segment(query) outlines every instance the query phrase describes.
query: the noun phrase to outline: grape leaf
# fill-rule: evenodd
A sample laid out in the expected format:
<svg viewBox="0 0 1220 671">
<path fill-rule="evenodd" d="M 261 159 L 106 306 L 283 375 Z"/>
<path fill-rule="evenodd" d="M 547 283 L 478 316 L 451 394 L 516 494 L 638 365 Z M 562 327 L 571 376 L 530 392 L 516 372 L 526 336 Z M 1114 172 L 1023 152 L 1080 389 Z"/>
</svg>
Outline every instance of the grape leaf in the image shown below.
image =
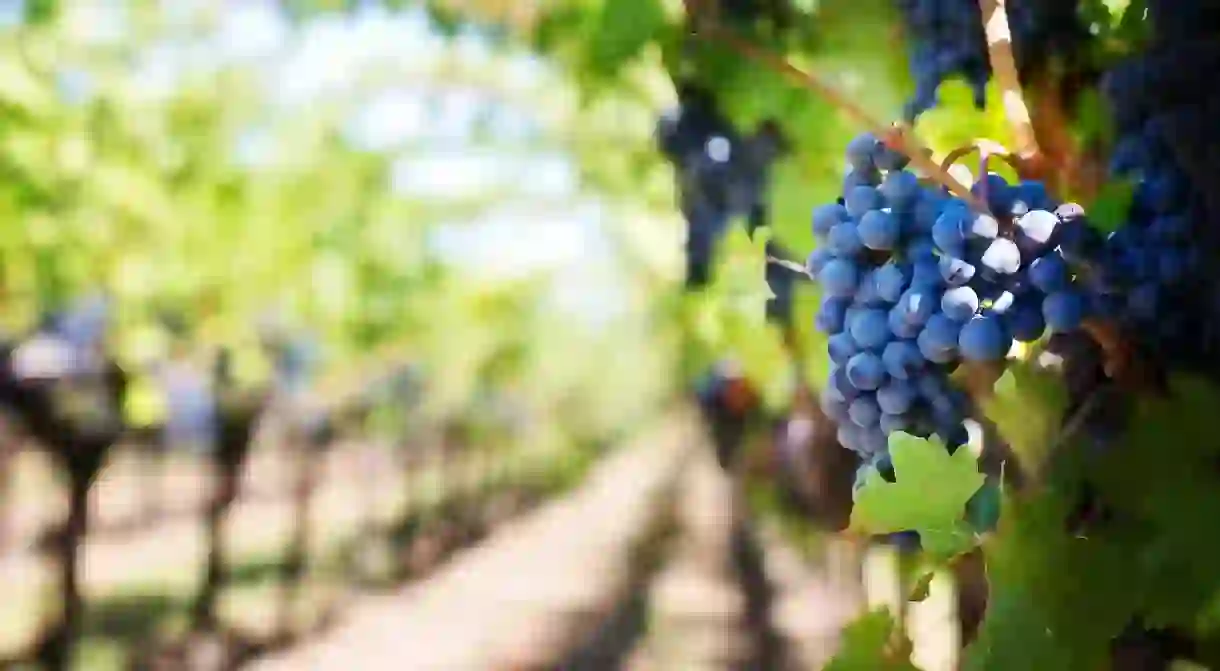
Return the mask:
<svg viewBox="0 0 1220 671">
<path fill-rule="evenodd" d="M 865 614 L 848 625 L 842 632 L 839 651 L 825 668 L 825 671 L 920 671 L 909 659 L 911 645 L 899 628 L 895 619 L 888 611 L 883 609 Z M 900 645 L 891 645 L 895 638 L 901 635 Z"/>
<path fill-rule="evenodd" d="M 1038 472 L 1048 456 L 1047 452 L 1054 443 L 1053 437 L 1059 433 L 1068 400 L 1066 388 L 1056 375 L 1036 368 L 1028 362 L 1014 361 L 995 384 L 993 395 L 982 403 L 986 415 L 996 426 L 1000 434 L 1020 459 L 1022 468 L 1032 473 Z"/>
<path fill-rule="evenodd" d="M 1107 181 L 1099 190 L 1096 196 L 1087 208 L 1089 222 L 1102 231 L 1108 233 L 1118 229 L 1125 223 L 1128 209 L 1134 196 L 1135 187 L 1132 181 L 1115 179 Z"/>
<path fill-rule="evenodd" d="M 978 470 L 977 457 L 968 449 L 959 449 L 951 456 L 941 444 L 899 432 L 891 435 L 889 444 L 896 482 L 886 482 L 879 473 L 872 472 L 857 495 L 851 518 L 851 529 L 870 534 L 884 534 L 906 531 L 919 532 L 922 548 L 934 558 L 946 560 L 972 548 L 976 542 L 975 534 L 963 518 L 966 503 L 982 487 L 985 478 Z"/>
</svg>

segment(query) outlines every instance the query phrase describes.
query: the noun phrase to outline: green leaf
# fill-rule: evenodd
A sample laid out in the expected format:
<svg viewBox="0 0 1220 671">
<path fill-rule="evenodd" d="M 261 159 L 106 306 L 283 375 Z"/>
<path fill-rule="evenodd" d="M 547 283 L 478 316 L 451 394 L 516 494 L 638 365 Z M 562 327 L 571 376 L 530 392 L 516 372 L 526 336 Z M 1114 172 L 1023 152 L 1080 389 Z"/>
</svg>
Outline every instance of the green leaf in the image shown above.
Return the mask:
<svg viewBox="0 0 1220 671">
<path fill-rule="evenodd" d="M 888 483 L 876 472 L 870 473 L 866 482 L 857 495 L 851 518 L 851 529 L 870 534 L 887 534 L 902 531 L 919 532 L 922 548 L 934 558 L 946 560 L 973 547 L 977 537 L 963 519 L 965 505 L 982 486 L 985 478 L 978 470 L 977 457 L 967 449 L 959 449 L 951 456 L 941 444 L 902 433 L 891 434 L 889 446 L 896 482 Z"/>
<path fill-rule="evenodd" d="M 910 645 L 895 619 L 887 610 L 878 610 L 863 615 L 847 626 L 842 632 L 839 651 L 825 668 L 825 671 L 920 671 L 910 660 Z M 892 645 L 897 637 L 900 645 Z"/>
<path fill-rule="evenodd" d="M 982 403 L 985 414 L 995 425 L 1001 435 L 1021 461 L 1022 468 L 1034 474 L 1039 471 L 1049 455 L 1047 453 L 1060 429 L 1068 401 L 1067 392 L 1060 378 L 1053 373 L 1039 369 L 1027 362 L 1019 361 L 1012 363 L 994 386 L 994 394 Z"/>
<path fill-rule="evenodd" d="M 1125 180 L 1111 180 L 1102 186 L 1093 202 L 1088 205 L 1087 211 L 1090 224 L 1104 232 L 1111 232 L 1121 227 L 1126 220 L 1127 213 L 1134 194 L 1135 186 L 1133 182 Z"/>
<path fill-rule="evenodd" d="M 627 63 L 636 57 L 663 27 L 666 21 L 665 11 L 659 0 L 641 0 L 633 2 L 624 2 L 620 0 L 604 0 L 601 11 L 588 35 L 585 66 L 594 74 L 605 77 L 611 77 L 618 73 Z"/>
</svg>

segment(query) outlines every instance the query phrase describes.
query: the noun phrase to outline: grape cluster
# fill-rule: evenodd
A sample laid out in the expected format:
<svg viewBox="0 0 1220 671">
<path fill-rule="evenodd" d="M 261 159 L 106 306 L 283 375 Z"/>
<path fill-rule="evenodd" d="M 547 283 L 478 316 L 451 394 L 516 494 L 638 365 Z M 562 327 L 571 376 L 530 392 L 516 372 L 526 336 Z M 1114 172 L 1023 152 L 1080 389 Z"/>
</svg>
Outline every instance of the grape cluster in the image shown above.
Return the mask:
<svg viewBox="0 0 1220 671">
<path fill-rule="evenodd" d="M 1079 206 L 1054 204 L 1041 183 L 1028 181 L 1013 185 L 992 173 L 973 186 L 973 193 L 986 211 L 973 211 L 970 204 L 938 187 L 925 186 L 884 144 L 867 134 L 854 139 L 846 148 L 850 167 L 841 200 L 815 209 L 811 227 L 820 244 L 807 259 L 807 271 L 822 287 L 822 302 L 814 324 L 827 335 L 832 368 L 820 402 L 825 413 L 839 423 L 839 442 L 884 471 L 889 434 L 899 430 L 926 438 L 934 433 L 953 451 L 967 440 L 964 420 L 969 410 L 968 397 L 950 382 L 950 375 L 961 362 L 986 363 L 1005 359 L 1015 341 L 1032 342 L 1046 331 L 1069 332 L 1079 328 L 1092 307 L 1072 260 L 1089 238 Z"/>
<path fill-rule="evenodd" d="M 1129 331 L 1148 350 L 1172 356 L 1185 364 L 1209 350 L 1219 334 L 1206 315 L 1217 313 L 1206 301 L 1217 292 L 1200 279 L 1203 252 L 1216 249 L 1215 233 L 1206 224 L 1210 185 L 1198 183 L 1197 174 L 1214 180 L 1215 158 L 1205 159 L 1189 174 L 1179 157 L 1196 153 L 1201 145 L 1208 154 L 1217 105 L 1206 105 L 1207 87 L 1200 88 L 1199 70 L 1220 66 L 1220 46 L 1202 42 L 1179 41 L 1115 67 L 1106 77 L 1102 86 L 1114 110 L 1118 139 L 1111 156 L 1111 172 L 1134 180 L 1134 193 L 1123 225 L 1108 237 L 1096 252 L 1094 262 L 1102 269 L 1095 287 L 1102 308 Z"/>
<path fill-rule="evenodd" d="M 937 104 L 937 91 L 943 82 L 954 76 L 961 76 L 972 89 L 976 105 L 981 108 L 985 102 L 985 89 L 991 73 L 980 8 L 977 0 L 896 0 L 909 36 L 911 70 L 916 89 L 904 112 L 909 121 Z M 1022 74 L 1043 66 L 1051 54 L 1063 60 L 1074 60 L 1091 35 L 1077 14 L 1076 3 L 1062 0 L 1030 0 L 1010 4 L 1008 17 L 1016 63 Z"/>
</svg>

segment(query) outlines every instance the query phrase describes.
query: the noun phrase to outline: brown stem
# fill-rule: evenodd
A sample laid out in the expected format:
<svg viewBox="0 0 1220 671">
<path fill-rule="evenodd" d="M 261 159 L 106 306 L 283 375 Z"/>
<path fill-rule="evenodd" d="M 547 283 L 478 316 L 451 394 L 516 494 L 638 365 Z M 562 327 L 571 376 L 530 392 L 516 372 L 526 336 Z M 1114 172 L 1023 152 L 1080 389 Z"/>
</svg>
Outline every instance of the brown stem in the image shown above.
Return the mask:
<svg viewBox="0 0 1220 671">
<path fill-rule="evenodd" d="M 979 0 L 983 28 L 987 43 L 989 59 L 993 75 L 999 87 L 1006 118 L 1014 131 L 1017 153 L 1021 160 L 1031 164 L 1031 168 L 1036 168 L 1041 160 L 1041 153 L 1033 128 L 1031 116 L 1023 94 L 1012 50 L 1012 39 L 1007 17 L 1006 0 Z"/>
<path fill-rule="evenodd" d="M 761 64 L 819 95 L 891 147 L 908 157 L 915 168 L 958 197 L 977 207 L 977 201 L 969 189 L 940 168 L 929 156 L 925 148 L 909 130 L 901 126 L 888 126 L 876 120 L 865 110 L 847 97 L 811 74 L 793 65 L 777 55 L 761 49 L 722 26 L 708 23 L 694 34 L 709 39 L 718 39 L 746 58 Z"/>
</svg>

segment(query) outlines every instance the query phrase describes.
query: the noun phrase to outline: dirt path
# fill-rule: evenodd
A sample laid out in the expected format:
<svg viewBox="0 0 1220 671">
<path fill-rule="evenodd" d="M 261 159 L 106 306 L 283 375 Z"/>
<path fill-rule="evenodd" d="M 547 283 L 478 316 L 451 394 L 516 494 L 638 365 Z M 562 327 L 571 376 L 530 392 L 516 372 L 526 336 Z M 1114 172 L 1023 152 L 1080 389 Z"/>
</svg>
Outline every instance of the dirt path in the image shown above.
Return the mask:
<svg viewBox="0 0 1220 671">
<path fill-rule="evenodd" d="M 300 647 L 252 665 L 260 671 L 391 670 L 444 671 L 542 669 L 553 665 L 592 633 L 630 592 L 630 556 L 664 515 L 666 496 L 694 442 L 691 422 L 685 418 L 642 433 L 638 440 L 602 462 L 579 489 L 495 533 L 487 542 L 455 558 L 425 582 L 354 607 L 335 630 Z"/>
</svg>

